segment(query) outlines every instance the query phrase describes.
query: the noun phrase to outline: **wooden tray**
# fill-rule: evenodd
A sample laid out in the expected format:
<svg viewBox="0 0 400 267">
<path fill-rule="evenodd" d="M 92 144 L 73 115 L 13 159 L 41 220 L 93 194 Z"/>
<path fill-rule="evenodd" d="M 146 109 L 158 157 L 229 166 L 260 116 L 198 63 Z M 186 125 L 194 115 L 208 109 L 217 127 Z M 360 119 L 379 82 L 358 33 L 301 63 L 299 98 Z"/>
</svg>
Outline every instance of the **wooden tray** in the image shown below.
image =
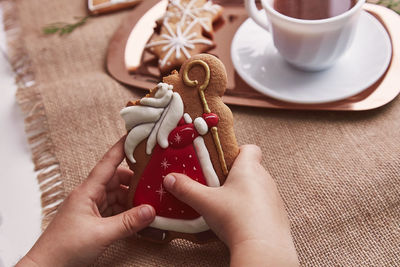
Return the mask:
<svg viewBox="0 0 400 267">
<path fill-rule="evenodd" d="M 235 71 L 230 56 L 230 48 L 233 37 L 237 29 L 248 17 L 241 1 L 215 1 L 224 6 L 223 23 L 216 25 L 216 32 L 213 39 L 217 44 L 216 48 L 208 52 L 219 57 L 226 66 L 228 77 L 227 89 L 223 99 L 226 104 L 281 109 L 314 110 L 367 110 L 377 108 L 386 104 L 393 100 L 400 93 L 400 16 L 391 10 L 381 6 L 370 4 L 365 4 L 364 9 L 376 17 L 382 24 L 388 32 L 392 42 L 392 58 L 389 66 L 385 73 L 376 83 L 359 94 L 341 101 L 319 104 L 294 104 L 273 99 L 254 90 L 241 79 Z M 125 47 L 130 34 L 142 16 L 152 9 L 159 8 L 165 9 L 165 5 L 156 5 L 161 2 L 157 0 L 146 0 L 135 8 L 126 18 L 111 40 L 108 50 L 107 61 L 108 72 L 117 80 L 125 84 L 144 90 L 153 89 L 161 79 L 154 56 L 144 50 L 144 45 L 135 50 L 142 55 L 140 67 L 133 73 L 129 73 L 126 68 L 124 59 Z M 148 40 L 139 40 L 143 35 L 138 33 L 138 43 L 145 44 Z M 154 27 L 147 23 L 148 27 Z"/>
</svg>

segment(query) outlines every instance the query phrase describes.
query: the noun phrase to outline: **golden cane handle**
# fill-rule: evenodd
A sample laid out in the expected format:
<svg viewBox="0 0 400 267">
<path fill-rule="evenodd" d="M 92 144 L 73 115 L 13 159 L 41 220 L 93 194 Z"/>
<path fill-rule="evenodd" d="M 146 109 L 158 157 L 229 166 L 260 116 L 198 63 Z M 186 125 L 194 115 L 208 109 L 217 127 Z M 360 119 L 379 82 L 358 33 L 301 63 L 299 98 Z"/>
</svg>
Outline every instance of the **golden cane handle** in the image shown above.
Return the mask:
<svg viewBox="0 0 400 267">
<path fill-rule="evenodd" d="M 197 59 L 192 61 L 188 63 L 183 71 L 183 81 L 185 85 L 192 87 L 198 86 L 198 80 L 190 80 L 188 74 L 192 67 L 196 65 L 199 65 L 203 67 L 206 75 L 203 84 L 200 85 L 198 89 L 199 94 L 203 107 L 204 113 L 211 113 L 211 112 L 208 106 L 207 101 L 205 97 L 204 91 L 207 87 L 209 83 L 210 77 L 210 69 L 208 65 L 205 61 Z M 219 137 L 217 127 L 213 126 L 211 129 L 213 140 L 216 147 L 221 167 L 224 175 L 227 176 L 228 172 L 227 166 L 225 161 L 224 154 Z"/>
</svg>

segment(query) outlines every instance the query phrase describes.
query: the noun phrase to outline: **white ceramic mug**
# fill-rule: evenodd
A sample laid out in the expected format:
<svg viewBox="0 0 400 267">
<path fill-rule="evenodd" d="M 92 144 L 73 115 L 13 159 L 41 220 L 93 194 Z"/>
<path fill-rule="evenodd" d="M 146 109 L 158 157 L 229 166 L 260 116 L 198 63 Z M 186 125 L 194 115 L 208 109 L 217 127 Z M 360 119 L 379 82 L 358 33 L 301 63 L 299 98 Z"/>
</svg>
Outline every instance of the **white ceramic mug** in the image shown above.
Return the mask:
<svg viewBox="0 0 400 267">
<path fill-rule="evenodd" d="M 308 20 L 289 17 L 280 13 L 274 9 L 273 4 L 274 0 L 261 0 L 262 5 L 267 15 L 267 19 L 257 8 L 255 4 L 255 0 L 245 0 L 245 6 L 250 17 L 259 25 L 272 34 L 274 45 L 285 60 L 299 69 L 310 71 L 319 71 L 328 68 L 334 64 L 350 45 L 355 31 L 360 13 L 365 0 L 359 0 L 352 8 L 341 14 L 333 17 L 317 20 Z"/>
</svg>

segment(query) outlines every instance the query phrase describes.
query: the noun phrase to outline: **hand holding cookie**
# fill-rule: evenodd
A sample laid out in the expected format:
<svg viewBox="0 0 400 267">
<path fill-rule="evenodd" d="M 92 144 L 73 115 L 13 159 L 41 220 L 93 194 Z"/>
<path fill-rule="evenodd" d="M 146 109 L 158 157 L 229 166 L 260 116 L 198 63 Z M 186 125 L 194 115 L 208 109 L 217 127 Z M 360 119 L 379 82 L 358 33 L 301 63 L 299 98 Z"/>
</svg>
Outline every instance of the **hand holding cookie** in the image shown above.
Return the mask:
<svg viewBox="0 0 400 267">
<path fill-rule="evenodd" d="M 175 173 L 168 175 L 164 180 L 164 187 L 180 200 L 188 204 L 201 214 L 207 223 L 220 239 L 226 243 L 231 252 L 231 266 L 298 266 L 298 261 L 296 252 L 290 232 L 290 227 L 284 205 L 273 180 L 269 174 L 260 164 L 261 152 L 257 146 L 249 145 L 240 147 L 240 153 L 236 159 L 223 186 L 215 188 L 207 187 L 193 181 L 183 174 Z"/>
<path fill-rule="evenodd" d="M 118 166 L 124 158 L 123 145 L 125 138 L 121 138 L 104 156 L 93 169 L 85 181 L 71 192 L 58 209 L 55 217 L 29 252 L 20 261 L 16 266 L 39 266 L 43 267 L 52 266 L 87 266 L 95 260 L 114 241 L 127 237 L 144 228 L 154 220 L 155 212 L 151 206 L 145 205 L 127 210 L 126 203 L 128 192 L 127 186 L 132 176 L 132 171 Z"/>
</svg>

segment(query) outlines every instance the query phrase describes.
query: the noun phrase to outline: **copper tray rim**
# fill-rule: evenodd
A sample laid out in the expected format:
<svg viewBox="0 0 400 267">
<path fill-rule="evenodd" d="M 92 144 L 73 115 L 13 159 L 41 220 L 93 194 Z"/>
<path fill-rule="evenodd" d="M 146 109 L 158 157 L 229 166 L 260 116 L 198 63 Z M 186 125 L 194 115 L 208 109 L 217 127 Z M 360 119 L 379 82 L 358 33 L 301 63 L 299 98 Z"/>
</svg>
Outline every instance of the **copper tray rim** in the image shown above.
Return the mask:
<svg viewBox="0 0 400 267">
<path fill-rule="evenodd" d="M 392 55 L 391 60 L 386 71 L 376 83 L 354 96 L 343 100 L 318 104 L 300 104 L 281 101 L 266 96 L 262 99 L 258 98 L 247 98 L 231 95 L 224 95 L 223 100 L 226 104 L 251 107 L 293 110 L 315 110 L 348 111 L 359 111 L 376 109 L 390 103 L 400 92 L 400 86 L 395 85 L 400 83 L 400 76 L 395 74 L 400 72 L 400 55 L 397 47 L 400 47 L 400 32 L 394 30 L 396 24 L 400 26 L 400 16 L 393 11 L 385 7 L 373 4 L 366 3 L 363 9 L 373 15 L 383 26 L 387 32 L 391 41 L 392 51 Z M 107 51 L 106 64 L 107 70 L 110 75 L 119 82 L 134 88 L 147 91 L 156 85 L 156 81 L 143 82 L 135 80 L 135 74 L 131 74 L 125 69 L 124 74 L 116 68 L 116 64 L 121 64 L 116 56 L 121 49 L 125 51 L 126 42 L 132 30 L 141 16 L 135 16 L 139 11 L 143 14 L 160 1 L 152 0 L 150 1 L 144 1 L 131 11 L 123 21 L 111 40 Z M 360 99 L 353 102 L 350 99 Z M 231 7 L 233 5 L 226 5 Z M 125 65 L 124 60 L 122 64 Z"/>
</svg>

